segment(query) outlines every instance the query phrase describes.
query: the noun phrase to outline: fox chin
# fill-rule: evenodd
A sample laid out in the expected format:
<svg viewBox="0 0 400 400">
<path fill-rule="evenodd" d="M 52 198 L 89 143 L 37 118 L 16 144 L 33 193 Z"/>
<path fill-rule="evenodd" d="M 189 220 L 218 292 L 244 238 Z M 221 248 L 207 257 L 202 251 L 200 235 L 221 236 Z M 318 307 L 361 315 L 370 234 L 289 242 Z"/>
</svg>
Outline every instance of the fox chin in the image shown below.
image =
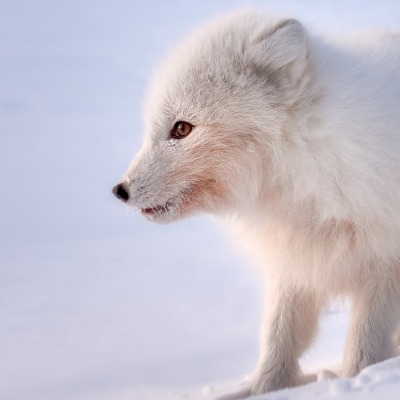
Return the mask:
<svg viewBox="0 0 400 400">
<path fill-rule="evenodd" d="M 215 20 L 196 31 L 172 52 L 153 77 L 145 105 L 145 136 L 142 148 L 113 192 L 121 201 L 140 210 L 145 217 L 156 222 L 170 222 L 199 213 L 213 214 L 225 221 L 228 229 L 236 232 L 242 242 L 246 242 L 266 277 L 265 319 L 262 327 L 259 362 L 248 388 L 238 398 L 298 385 L 304 382 L 299 366 L 299 358 L 311 345 L 317 332 L 319 316 L 333 297 L 347 297 L 351 306 L 351 319 L 340 377 L 354 376 L 366 367 L 395 355 L 395 335 L 400 319 L 400 36 L 394 32 L 372 32 L 329 40 L 311 33 L 298 20 L 278 18 L 251 11 L 235 13 Z"/>
</svg>

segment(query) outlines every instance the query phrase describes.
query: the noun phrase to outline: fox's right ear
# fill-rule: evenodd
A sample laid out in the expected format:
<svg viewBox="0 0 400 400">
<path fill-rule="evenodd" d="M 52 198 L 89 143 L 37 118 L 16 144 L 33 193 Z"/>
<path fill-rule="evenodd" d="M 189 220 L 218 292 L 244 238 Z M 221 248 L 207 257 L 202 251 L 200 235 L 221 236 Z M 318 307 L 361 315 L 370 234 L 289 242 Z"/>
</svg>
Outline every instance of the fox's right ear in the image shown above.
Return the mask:
<svg viewBox="0 0 400 400">
<path fill-rule="evenodd" d="M 307 58 L 308 50 L 307 36 L 304 28 L 301 23 L 293 19 L 289 19 L 281 22 L 274 26 L 266 28 L 257 32 L 251 40 L 249 50 L 254 63 L 259 67 L 264 67 L 270 70 L 278 70 L 286 66 L 291 65 L 300 64 L 294 70 L 299 69 L 303 69 Z"/>
</svg>

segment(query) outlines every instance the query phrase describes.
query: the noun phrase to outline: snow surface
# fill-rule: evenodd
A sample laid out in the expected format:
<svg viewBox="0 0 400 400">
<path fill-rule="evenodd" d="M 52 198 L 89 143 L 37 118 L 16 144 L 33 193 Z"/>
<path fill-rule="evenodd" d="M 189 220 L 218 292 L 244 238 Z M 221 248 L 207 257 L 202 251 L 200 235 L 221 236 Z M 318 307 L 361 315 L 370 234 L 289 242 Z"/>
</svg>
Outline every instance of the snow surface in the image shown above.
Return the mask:
<svg viewBox="0 0 400 400">
<path fill-rule="evenodd" d="M 253 399 L 262 400 L 317 400 L 340 399 L 363 400 L 374 400 L 378 399 L 393 400 L 398 400 L 400 396 L 400 358 L 394 358 L 369 367 L 362 371 L 357 377 L 350 379 L 324 379 L 321 381 L 297 388 L 287 389 L 261 396 L 252 397 Z"/>
<path fill-rule="evenodd" d="M 171 46 L 189 33 L 193 26 L 218 14 L 248 4 L 238 1 L 185 1 L 73 0 L 65 1 L 37 0 L 1 0 L 0 5 L 0 180 L 2 188 L 0 217 L 0 400 L 65 400 L 187 399 L 206 398 L 233 387 L 252 371 L 257 359 L 257 340 L 262 308 L 262 296 L 256 273 L 243 255 L 226 240 L 221 229 L 204 216 L 168 226 L 151 225 L 113 199 L 111 190 L 140 146 L 142 134 L 141 104 L 150 73 Z M 292 0 L 252 1 L 253 6 L 297 17 L 317 31 L 334 34 L 365 28 L 400 28 L 400 3 L 395 0 L 364 1 L 358 0 L 297 1 Z M 354 380 L 326 381 L 261 397 L 271 399 L 313 398 L 400 399 L 400 360 L 393 360 L 370 368 Z M 347 324 L 347 312 L 327 313 L 321 325 L 321 333 L 316 345 L 301 359 L 305 370 L 320 370 L 340 363 Z"/>
</svg>

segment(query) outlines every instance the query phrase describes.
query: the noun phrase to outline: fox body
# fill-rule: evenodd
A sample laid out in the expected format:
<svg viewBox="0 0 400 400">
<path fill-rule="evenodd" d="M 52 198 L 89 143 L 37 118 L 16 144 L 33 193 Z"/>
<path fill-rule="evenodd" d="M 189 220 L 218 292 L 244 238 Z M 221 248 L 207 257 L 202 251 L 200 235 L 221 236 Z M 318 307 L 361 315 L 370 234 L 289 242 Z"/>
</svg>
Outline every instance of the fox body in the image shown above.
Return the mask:
<svg viewBox="0 0 400 400">
<path fill-rule="evenodd" d="M 240 12 L 217 20 L 197 31 L 174 51 L 153 78 L 145 108 L 146 129 L 143 147 L 128 169 L 121 183 L 114 188 L 114 193 L 129 205 L 140 209 L 148 219 L 159 222 L 169 222 L 200 212 L 211 213 L 224 220 L 249 247 L 266 273 L 267 294 L 265 320 L 262 331 L 260 359 L 247 394 L 257 394 L 301 384 L 298 358 L 311 344 L 316 333 L 321 312 L 332 297 L 347 296 L 351 305 L 351 320 L 341 372 L 341 376 L 353 376 L 366 366 L 393 356 L 395 351 L 393 337 L 400 318 L 400 37 L 394 32 L 373 32 L 338 40 L 329 40 L 310 34 L 297 20 L 276 18 L 253 12 Z"/>
</svg>

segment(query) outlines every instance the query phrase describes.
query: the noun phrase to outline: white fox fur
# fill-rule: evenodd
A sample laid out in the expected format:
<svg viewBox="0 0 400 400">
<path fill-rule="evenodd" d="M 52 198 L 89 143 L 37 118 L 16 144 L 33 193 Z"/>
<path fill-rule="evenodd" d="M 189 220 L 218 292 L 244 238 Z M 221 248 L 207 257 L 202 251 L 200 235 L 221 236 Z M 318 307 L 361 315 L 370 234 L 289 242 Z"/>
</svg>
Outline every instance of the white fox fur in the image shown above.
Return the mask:
<svg viewBox="0 0 400 400">
<path fill-rule="evenodd" d="M 327 40 L 310 34 L 299 22 L 289 19 L 283 20 L 252 12 L 240 12 L 218 20 L 196 32 L 173 52 L 154 77 L 148 98 L 145 114 L 146 128 L 144 146 L 127 171 L 122 182 L 129 196 L 127 203 L 140 209 L 150 220 L 168 222 L 199 212 L 212 213 L 226 221 L 242 242 L 246 241 L 267 273 L 266 317 L 262 335 L 260 360 L 247 394 L 257 394 L 299 384 L 301 380 L 298 361 L 302 353 L 310 346 L 317 331 L 319 317 L 328 300 L 336 296 L 348 296 L 351 303 L 351 321 L 341 374 L 351 377 L 367 366 L 393 356 L 395 348 L 393 337 L 400 315 L 400 36 L 395 33 L 366 33 L 337 41 Z M 170 138 L 170 133 L 176 121 L 188 121 L 194 129 L 183 139 Z"/>
</svg>

